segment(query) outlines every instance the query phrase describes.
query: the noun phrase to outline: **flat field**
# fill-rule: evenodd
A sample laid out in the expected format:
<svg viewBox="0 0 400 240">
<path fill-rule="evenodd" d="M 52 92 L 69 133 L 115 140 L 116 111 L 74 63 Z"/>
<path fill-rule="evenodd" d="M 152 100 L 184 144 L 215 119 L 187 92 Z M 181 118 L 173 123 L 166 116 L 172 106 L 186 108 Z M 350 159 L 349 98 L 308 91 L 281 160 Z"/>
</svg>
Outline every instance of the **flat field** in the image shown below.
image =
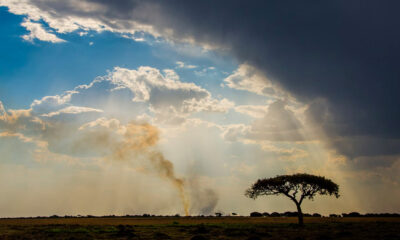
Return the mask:
<svg viewBox="0 0 400 240">
<path fill-rule="evenodd" d="M 259 239 L 318 240 L 343 239 L 373 239 L 396 240 L 400 239 L 400 218 L 366 217 L 358 218 L 305 218 L 305 227 L 297 227 L 297 218 L 287 217 L 263 217 L 259 218 L 243 217 L 145 217 L 132 218 L 114 217 L 116 218 L 64 218 L 20 219 L 0 219 L 0 239 L 121 239 L 183 239 L 187 240 L 216 239 L 232 239 L 255 240 Z"/>
</svg>

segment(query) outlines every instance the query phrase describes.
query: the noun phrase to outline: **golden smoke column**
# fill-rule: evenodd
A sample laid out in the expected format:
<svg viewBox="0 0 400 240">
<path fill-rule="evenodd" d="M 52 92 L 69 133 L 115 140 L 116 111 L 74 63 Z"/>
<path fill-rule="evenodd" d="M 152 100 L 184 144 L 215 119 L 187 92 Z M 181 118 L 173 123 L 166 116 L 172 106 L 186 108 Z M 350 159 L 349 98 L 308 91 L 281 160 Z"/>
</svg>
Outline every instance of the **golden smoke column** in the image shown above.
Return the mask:
<svg viewBox="0 0 400 240">
<path fill-rule="evenodd" d="M 189 214 L 189 201 L 184 190 L 184 179 L 176 177 L 173 163 L 166 159 L 162 153 L 154 148 L 159 139 L 159 132 L 157 128 L 149 124 L 141 124 L 129 123 L 127 126 L 122 143 L 117 146 L 113 153 L 113 158 L 118 159 L 126 160 L 136 155 L 141 155 L 147 158 L 156 172 L 159 176 L 168 180 L 177 188 L 187 217 Z"/>
</svg>

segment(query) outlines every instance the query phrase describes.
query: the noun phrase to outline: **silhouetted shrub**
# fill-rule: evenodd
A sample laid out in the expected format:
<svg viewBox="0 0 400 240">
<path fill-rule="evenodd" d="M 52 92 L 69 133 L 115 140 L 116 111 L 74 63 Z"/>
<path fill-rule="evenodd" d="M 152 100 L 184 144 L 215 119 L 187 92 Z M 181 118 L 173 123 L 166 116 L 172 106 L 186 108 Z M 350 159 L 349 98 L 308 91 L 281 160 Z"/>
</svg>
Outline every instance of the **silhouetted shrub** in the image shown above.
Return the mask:
<svg viewBox="0 0 400 240">
<path fill-rule="evenodd" d="M 281 216 L 280 213 L 276 212 L 274 212 L 269 215 L 272 217 L 280 217 Z"/>
<path fill-rule="evenodd" d="M 222 215 L 222 213 L 218 212 L 215 213 L 216 217 L 221 217 Z"/>
<path fill-rule="evenodd" d="M 313 216 L 311 217 L 321 217 L 321 214 L 317 213 L 315 213 L 311 215 Z"/>
<path fill-rule="evenodd" d="M 292 212 L 288 211 L 284 213 L 281 215 L 288 217 L 297 217 L 298 213 L 296 212 Z"/>
<path fill-rule="evenodd" d="M 329 217 L 335 217 L 333 218 L 337 217 L 341 217 L 339 215 L 335 214 L 330 214 Z"/>
<path fill-rule="evenodd" d="M 362 215 L 360 213 L 356 212 L 352 212 L 347 214 L 345 213 L 343 213 L 342 216 L 345 217 L 359 217 Z"/>
<path fill-rule="evenodd" d="M 265 217 L 267 217 L 271 215 L 267 212 L 265 212 L 261 214 Z"/>
<path fill-rule="evenodd" d="M 251 214 L 250 212 L 250 217 L 262 217 L 263 215 L 261 213 L 257 212 L 252 212 Z"/>
</svg>

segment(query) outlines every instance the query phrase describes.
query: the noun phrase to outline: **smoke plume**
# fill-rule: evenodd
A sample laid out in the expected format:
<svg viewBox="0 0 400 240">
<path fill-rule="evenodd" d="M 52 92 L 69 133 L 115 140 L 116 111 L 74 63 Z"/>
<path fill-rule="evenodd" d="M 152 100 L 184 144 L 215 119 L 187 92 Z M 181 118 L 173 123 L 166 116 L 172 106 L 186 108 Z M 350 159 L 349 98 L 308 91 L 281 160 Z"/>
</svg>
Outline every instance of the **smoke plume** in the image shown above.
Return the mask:
<svg viewBox="0 0 400 240">
<path fill-rule="evenodd" d="M 155 147 L 159 139 L 159 132 L 157 128 L 147 123 L 141 124 L 130 123 L 126 126 L 126 130 L 123 141 L 116 146 L 112 154 L 112 159 L 128 160 L 135 158 L 147 160 L 150 165 L 151 170 L 161 177 L 166 179 L 172 183 L 174 187 L 178 190 L 184 209 L 186 215 L 189 216 L 189 200 L 185 194 L 184 179 L 176 177 L 173 163 L 165 158 L 163 154 L 158 150 Z"/>
<path fill-rule="evenodd" d="M 219 198 L 217 194 L 213 189 L 209 188 L 201 188 L 195 179 L 190 182 L 191 205 L 191 209 L 190 207 L 192 213 L 196 213 L 202 215 L 209 215 L 213 214 L 216 206 L 218 202 Z"/>
</svg>

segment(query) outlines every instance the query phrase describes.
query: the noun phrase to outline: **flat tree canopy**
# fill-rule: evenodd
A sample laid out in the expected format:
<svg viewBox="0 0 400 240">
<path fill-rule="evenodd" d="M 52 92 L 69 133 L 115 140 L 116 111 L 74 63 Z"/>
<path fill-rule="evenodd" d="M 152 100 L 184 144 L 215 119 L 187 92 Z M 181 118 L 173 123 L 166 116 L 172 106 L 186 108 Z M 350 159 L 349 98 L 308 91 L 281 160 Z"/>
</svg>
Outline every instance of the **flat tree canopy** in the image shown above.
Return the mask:
<svg viewBox="0 0 400 240">
<path fill-rule="evenodd" d="M 317 176 L 303 173 L 304 174 L 282 175 L 271 178 L 260 179 L 255 183 L 246 191 L 245 195 L 251 198 L 255 199 L 259 196 L 270 195 L 278 195 L 282 194 L 288 197 L 293 201 L 294 201 L 297 207 L 299 220 L 299 224 L 303 225 L 303 216 L 300 205 L 306 198 L 313 200 L 314 196 L 318 194 L 321 195 L 334 195 L 337 199 L 339 196 L 339 186 L 331 180 L 321 176 Z"/>
</svg>

